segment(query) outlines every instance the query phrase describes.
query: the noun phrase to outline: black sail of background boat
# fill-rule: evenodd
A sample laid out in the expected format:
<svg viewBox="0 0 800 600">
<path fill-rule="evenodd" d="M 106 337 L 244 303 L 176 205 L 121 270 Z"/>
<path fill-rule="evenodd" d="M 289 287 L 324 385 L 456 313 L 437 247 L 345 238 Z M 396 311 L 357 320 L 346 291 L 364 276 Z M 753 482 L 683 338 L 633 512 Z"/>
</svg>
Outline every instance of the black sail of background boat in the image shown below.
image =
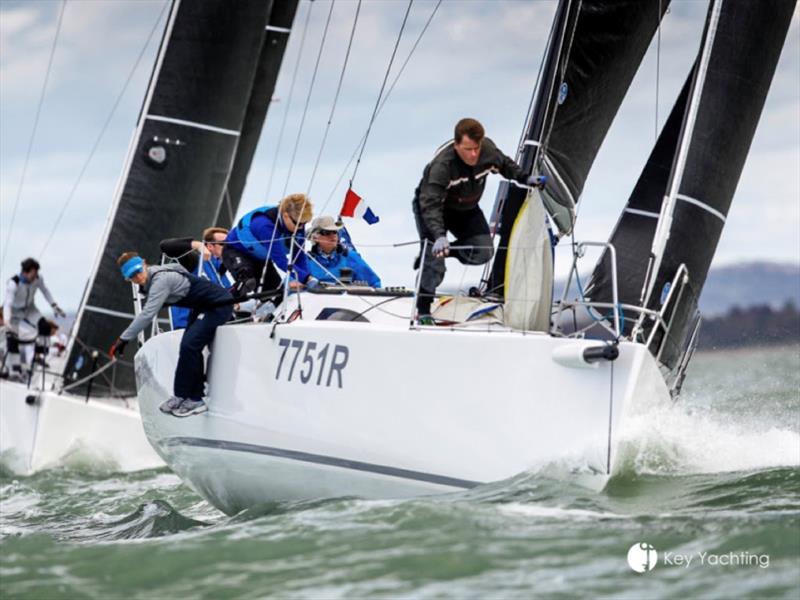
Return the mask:
<svg viewBox="0 0 800 600">
<path fill-rule="evenodd" d="M 238 0 L 234 4 L 225 0 L 175 1 L 172 5 L 165 32 L 118 187 L 118 193 L 80 309 L 65 372 L 68 380 L 84 378 L 98 365 L 89 358 L 93 350 L 104 354 L 133 316 L 132 287 L 121 279 L 115 260 L 124 251 L 135 250 L 145 257 L 160 257 L 159 240 L 197 234 L 210 225 L 231 225 L 236 212 L 273 92 L 297 6 L 297 0 Z M 118 360 L 111 370 L 93 381 L 93 394 L 136 395 L 132 363 Z"/>
</svg>

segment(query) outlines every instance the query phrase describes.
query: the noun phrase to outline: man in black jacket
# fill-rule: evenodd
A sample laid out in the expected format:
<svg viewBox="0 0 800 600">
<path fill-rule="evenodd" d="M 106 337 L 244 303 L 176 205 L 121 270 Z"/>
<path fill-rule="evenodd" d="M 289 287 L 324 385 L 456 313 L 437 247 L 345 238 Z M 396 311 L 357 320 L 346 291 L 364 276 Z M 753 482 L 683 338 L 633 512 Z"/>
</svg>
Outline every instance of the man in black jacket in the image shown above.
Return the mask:
<svg viewBox="0 0 800 600">
<path fill-rule="evenodd" d="M 417 300 L 418 319 L 421 324 L 433 324 L 430 311 L 436 288 L 441 284 L 446 270 L 444 258 L 448 256 L 456 257 L 462 264 L 477 265 L 490 261 L 493 251 L 489 226 L 478 204 L 485 187 L 487 176 L 492 173 L 499 173 L 505 178 L 525 184 L 527 177 L 525 172 L 510 158 L 501 152 L 485 134 L 483 126 L 476 119 L 464 118 L 456 124 L 454 138 L 439 148 L 432 161 L 426 166 L 420 183 L 415 191 L 413 206 L 417 226 L 423 248 L 427 239 L 427 249 L 423 257 L 419 296 Z M 451 250 L 447 236 L 448 230 L 457 238 Z"/>
</svg>

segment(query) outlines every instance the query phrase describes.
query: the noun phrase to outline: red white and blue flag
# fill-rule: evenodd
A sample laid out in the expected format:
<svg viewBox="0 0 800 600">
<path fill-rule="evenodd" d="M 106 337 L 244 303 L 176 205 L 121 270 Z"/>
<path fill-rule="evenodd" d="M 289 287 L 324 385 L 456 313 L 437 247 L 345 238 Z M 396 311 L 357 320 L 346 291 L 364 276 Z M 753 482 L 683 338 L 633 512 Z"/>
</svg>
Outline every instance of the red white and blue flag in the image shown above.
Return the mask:
<svg viewBox="0 0 800 600">
<path fill-rule="evenodd" d="M 339 215 L 346 217 L 362 217 L 367 223 L 371 225 L 379 222 L 379 218 L 370 208 L 362 198 L 351 189 L 347 190 L 343 205 Z"/>
</svg>

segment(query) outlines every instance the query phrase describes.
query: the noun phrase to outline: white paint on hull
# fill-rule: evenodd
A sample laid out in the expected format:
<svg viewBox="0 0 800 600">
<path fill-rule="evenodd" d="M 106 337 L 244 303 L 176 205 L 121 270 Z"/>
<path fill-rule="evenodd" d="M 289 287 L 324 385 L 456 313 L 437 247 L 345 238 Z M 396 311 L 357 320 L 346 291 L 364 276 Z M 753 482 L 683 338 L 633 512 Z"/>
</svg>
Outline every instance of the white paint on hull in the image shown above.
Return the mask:
<svg viewBox="0 0 800 600">
<path fill-rule="evenodd" d="M 228 513 L 276 500 L 355 495 L 370 498 L 401 497 L 462 489 L 506 478 L 553 463 L 567 464 L 586 481 L 586 473 L 597 473 L 593 487 L 602 487 L 613 469 L 615 434 L 621 426 L 624 409 L 641 393 L 655 393 L 661 402 L 670 398 L 651 356 L 641 344 L 621 343 L 619 359 L 592 369 L 577 369 L 555 363 L 552 351 L 569 343 L 581 347 L 597 345 L 597 341 L 556 339 L 544 334 L 525 334 L 502 329 L 452 330 L 448 328 L 408 329 L 403 319 L 378 317 L 371 323 L 304 320 L 277 326 L 254 324 L 226 326 L 218 330 L 209 371 L 209 413 L 184 419 L 161 414 L 156 408 L 170 393 L 179 337 L 169 333 L 149 340 L 136 357 L 142 418 L 150 441 L 169 465 L 214 505 Z M 320 351 L 346 347 L 347 365 L 330 375 L 330 362 L 321 370 Z M 331 298 L 303 294 L 304 315 L 313 319 Z"/>
<path fill-rule="evenodd" d="M 5 466 L 20 475 L 28 475 L 42 469 L 62 464 L 77 452 L 86 454 L 121 471 L 132 471 L 163 466 L 163 462 L 153 450 L 145 437 L 135 399 L 128 408 L 119 400 L 91 400 L 87 403 L 83 398 L 47 391 L 29 390 L 26 385 L 0 380 L 0 452 Z M 31 405 L 25 401 L 31 395 L 36 399 Z"/>
</svg>

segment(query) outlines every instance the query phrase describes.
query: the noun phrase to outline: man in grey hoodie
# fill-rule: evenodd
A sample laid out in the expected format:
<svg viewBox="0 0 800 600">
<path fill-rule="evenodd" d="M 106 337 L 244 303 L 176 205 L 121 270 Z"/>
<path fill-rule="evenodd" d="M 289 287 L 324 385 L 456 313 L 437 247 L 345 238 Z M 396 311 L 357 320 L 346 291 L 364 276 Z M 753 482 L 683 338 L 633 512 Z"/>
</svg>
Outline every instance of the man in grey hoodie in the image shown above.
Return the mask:
<svg viewBox="0 0 800 600">
<path fill-rule="evenodd" d="M 112 358 L 123 354 L 125 345 L 149 325 L 164 305 L 181 306 L 192 310 L 187 327 L 183 333 L 174 380 L 174 395 L 160 406 L 160 411 L 182 417 L 205 412 L 208 408 L 203 400 L 205 376 L 203 349 L 213 341 L 217 327 L 227 321 L 232 313 L 233 298 L 228 291 L 204 279 L 191 274 L 178 264 L 159 266 L 149 266 L 136 252 L 126 252 L 118 258 L 117 263 L 125 279 L 137 284 L 146 296 L 146 301 L 142 310 L 114 343 L 109 352 Z M 203 319 L 197 318 L 202 313 Z"/>
</svg>

